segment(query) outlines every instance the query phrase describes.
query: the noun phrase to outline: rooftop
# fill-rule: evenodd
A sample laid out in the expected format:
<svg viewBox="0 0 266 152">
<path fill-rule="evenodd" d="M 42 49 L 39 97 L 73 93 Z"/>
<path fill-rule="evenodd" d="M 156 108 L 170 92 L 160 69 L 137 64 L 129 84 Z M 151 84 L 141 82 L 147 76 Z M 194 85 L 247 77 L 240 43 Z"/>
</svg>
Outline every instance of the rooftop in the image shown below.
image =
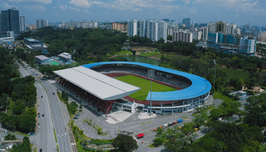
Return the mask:
<svg viewBox="0 0 266 152">
<path fill-rule="evenodd" d="M 54 73 L 77 86 L 90 93 L 102 100 L 113 100 L 121 98 L 129 95 L 141 89 L 137 87 L 123 82 L 110 77 L 97 72 L 88 68 L 81 66 L 78 67 L 72 68 L 62 70 L 54 71 Z"/>
<path fill-rule="evenodd" d="M 37 56 L 34 57 L 40 60 L 49 60 L 49 58 L 43 55 L 39 55 Z"/>
</svg>

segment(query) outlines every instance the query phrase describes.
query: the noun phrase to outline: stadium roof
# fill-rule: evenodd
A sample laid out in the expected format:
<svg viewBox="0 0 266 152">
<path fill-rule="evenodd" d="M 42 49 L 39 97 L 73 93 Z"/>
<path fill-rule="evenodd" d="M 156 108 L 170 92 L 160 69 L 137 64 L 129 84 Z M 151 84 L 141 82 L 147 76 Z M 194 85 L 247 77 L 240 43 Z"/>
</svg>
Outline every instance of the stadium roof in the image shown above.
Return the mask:
<svg viewBox="0 0 266 152">
<path fill-rule="evenodd" d="M 102 100 L 113 100 L 121 98 L 129 95 L 141 89 L 137 87 L 123 82 L 107 76 L 90 69 L 80 66 L 79 67 L 71 68 L 62 70 L 54 71 L 54 73 L 77 86 L 90 93 Z"/>
<path fill-rule="evenodd" d="M 96 66 L 102 65 L 113 64 L 123 64 L 136 65 L 147 68 L 165 72 L 170 74 L 179 75 L 187 78 L 192 81 L 192 85 L 182 90 L 165 92 L 152 92 L 152 100 L 157 101 L 161 101 L 180 100 L 189 99 L 193 98 L 198 97 L 207 93 L 211 90 L 211 86 L 210 82 L 203 78 L 199 76 L 188 73 L 175 70 L 162 67 L 154 65 L 144 63 L 136 62 L 128 62 L 117 61 L 113 62 L 102 62 L 83 65 L 84 67 L 89 68 Z M 146 100 L 150 100 L 150 91 L 146 99 Z"/>
<path fill-rule="evenodd" d="M 43 55 L 39 55 L 34 57 L 36 58 L 43 61 L 44 60 L 48 60 L 49 58 Z"/>
</svg>

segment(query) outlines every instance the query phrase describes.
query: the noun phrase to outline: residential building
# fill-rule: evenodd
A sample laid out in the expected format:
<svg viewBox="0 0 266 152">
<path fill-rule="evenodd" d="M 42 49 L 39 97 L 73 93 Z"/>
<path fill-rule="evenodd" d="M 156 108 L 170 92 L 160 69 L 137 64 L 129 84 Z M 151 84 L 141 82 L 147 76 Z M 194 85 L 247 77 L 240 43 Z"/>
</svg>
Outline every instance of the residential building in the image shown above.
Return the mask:
<svg viewBox="0 0 266 152">
<path fill-rule="evenodd" d="M 24 16 L 20 16 L 19 21 L 20 28 L 20 32 L 25 32 L 26 31 L 25 18 Z"/>
<path fill-rule="evenodd" d="M 144 21 L 140 21 L 140 27 L 139 36 L 142 37 L 146 37 L 146 32 L 147 28 L 146 25 L 146 21 L 142 20 Z"/>
<path fill-rule="evenodd" d="M 190 27 L 191 25 L 190 18 L 184 18 L 183 20 L 183 24 L 187 25 L 186 26 L 186 27 Z"/>
<path fill-rule="evenodd" d="M 239 53 L 242 54 L 246 55 L 248 54 L 252 54 L 256 53 L 256 48 L 257 40 L 253 37 L 243 36 L 245 37 L 240 38 L 239 49 Z"/>
<path fill-rule="evenodd" d="M 176 27 L 170 27 L 168 28 L 167 29 L 167 36 L 172 35 L 173 35 L 174 32 L 178 32 L 183 30 Z"/>
<path fill-rule="evenodd" d="M 216 33 L 216 23 L 210 22 L 208 24 L 208 33 Z"/>
<path fill-rule="evenodd" d="M 203 41 L 207 41 L 208 39 L 208 32 L 209 34 L 208 30 L 208 26 L 204 27 L 203 28 L 202 39 Z"/>
<path fill-rule="evenodd" d="M 168 26 L 167 22 L 163 21 L 160 21 L 158 24 L 158 40 L 162 38 L 163 39 L 166 41 L 167 41 L 167 24 Z"/>
<path fill-rule="evenodd" d="M 138 32 L 138 27 L 137 20 L 129 20 L 127 21 L 128 25 L 128 31 L 127 29 L 128 33 L 127 34 L 129 37 L 136 36 Z"/>
<path fill-rule="evenodd" d="M 36 28 L 37 30 L 36 25 L 32 24 L 30 26 L 29 24 L 29 29 L 32 30 L 36 30 Z"/>
<path fill-rule="evenodd" d="M 38 19 L 40 20 L 36 20 L 36 29 L 42 28 L 48 26 L 48 20 Z"/>
<path fill-rule="evenodd" d="M 116 23 L 112 23 L 112 29 L 115 30 L 123 32 L 124 30 L 124 24 Z"/>
<path fill-rule="evenodd" d="M 239 28 L 235 28 L 234 30 L 234 34 L 239 35 L 241 35 L 241 29 Z"/>
<path fill-rule="evenodd" d="M 201 40 L 202 38 L 202 31 L 196 30 L 194 30 L 193 33 L 193 39 L 197 40 Z"/>
<path fill-rule="evenodd" d="M 152 39 L 152 34 L 153 36 L 152 32 L 152 28 L 154 20 L 147 20 L 146 23 L 146 37 L 150 39 Z"/>
<path fill-rule="evenodd" d="M 258 35 L 258 41 L 262 42 L 266 42 L 266 32 L 264 31 L 265 32 L 260 32 Z"/>
<path fill-rule="evenodd" d="M 159 40 L 158 37 L 158 22 L 153 22 L 152 25 L 152 35 L 151 39 L 154 41 L 158 41 Z"/>
<path fill-rule="evenodd" d="M 226 23 L 222 21 L 220 21 L 216 23 L 216 32 L 220 32 L 225 33 L 225 29 Z"/>
<path fill-rule="evenodd" d="M 173 42 L 192 42 L 193 40 L 193 33 L 187 32 L 173 32 Z"/>
<path fill-rule="evenodd" d="M 14 8 L 6 10 L 2 10 L 1 13 L 1 32 L 14 31 L 14 34 L 16 38 L 20 33 L 19 24 L 19 11 Z"/>
</svg>

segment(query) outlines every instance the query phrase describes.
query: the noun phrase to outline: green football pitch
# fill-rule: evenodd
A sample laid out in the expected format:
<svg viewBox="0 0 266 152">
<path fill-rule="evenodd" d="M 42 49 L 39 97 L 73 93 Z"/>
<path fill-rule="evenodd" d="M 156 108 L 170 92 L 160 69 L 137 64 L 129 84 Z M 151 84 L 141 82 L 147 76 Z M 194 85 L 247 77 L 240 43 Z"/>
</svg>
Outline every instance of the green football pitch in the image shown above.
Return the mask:
<svg viewBox="0 0 266 152">
<path fill-rule="evenodd" d="M 146 100 L 146 98 L 151 89 L 151 82 L 148 80 L 135 76 L 131 75 L 127 75 L 127 76 L 116 77 L 116 79 L 138 87 L 141 88 L 140 90 L 130 95 L 129 96 L 133 98 L 141 101 Z M 175 91 L 176 89 L 170 87 L 154 82 L 152 84 L 152 91 L 157 92 Z"/>
</svg>

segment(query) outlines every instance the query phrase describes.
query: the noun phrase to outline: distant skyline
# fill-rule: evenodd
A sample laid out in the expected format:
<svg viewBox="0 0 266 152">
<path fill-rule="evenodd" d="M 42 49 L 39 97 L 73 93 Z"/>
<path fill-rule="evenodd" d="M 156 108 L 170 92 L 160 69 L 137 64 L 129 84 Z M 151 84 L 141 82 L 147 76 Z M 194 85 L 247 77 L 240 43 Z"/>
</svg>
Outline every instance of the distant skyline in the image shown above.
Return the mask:
<svg viewBox="0 0 266 152">
<path fill-rule="evenodd" d="M 190 18 L 190 21 L 200 23 L 217 22 L 216 17 L 219 21 L 223 21 L 227 23 L 234 23 L 240 26 L 246 24 L 250 21 L 251 25 L 266 26 L 266 0 L 0 0 L 0 10 L 6 10 L 15 7 L 19 10 L 20 16 L 25 16 L 26 24 L 35 24 L 37 19 L 46 19 L 50 22 L 56 22 L 63 21 L 68 22 L 71 20 L 75 21 L 90 20 L 97 20 L 98 22 L 111 21 L 116 21 L 132 19 L 141 20 L 152 19 L 156 19 L 160 20 L 166 18 L 180 22 L 185 18 Z"/>
</svg>

